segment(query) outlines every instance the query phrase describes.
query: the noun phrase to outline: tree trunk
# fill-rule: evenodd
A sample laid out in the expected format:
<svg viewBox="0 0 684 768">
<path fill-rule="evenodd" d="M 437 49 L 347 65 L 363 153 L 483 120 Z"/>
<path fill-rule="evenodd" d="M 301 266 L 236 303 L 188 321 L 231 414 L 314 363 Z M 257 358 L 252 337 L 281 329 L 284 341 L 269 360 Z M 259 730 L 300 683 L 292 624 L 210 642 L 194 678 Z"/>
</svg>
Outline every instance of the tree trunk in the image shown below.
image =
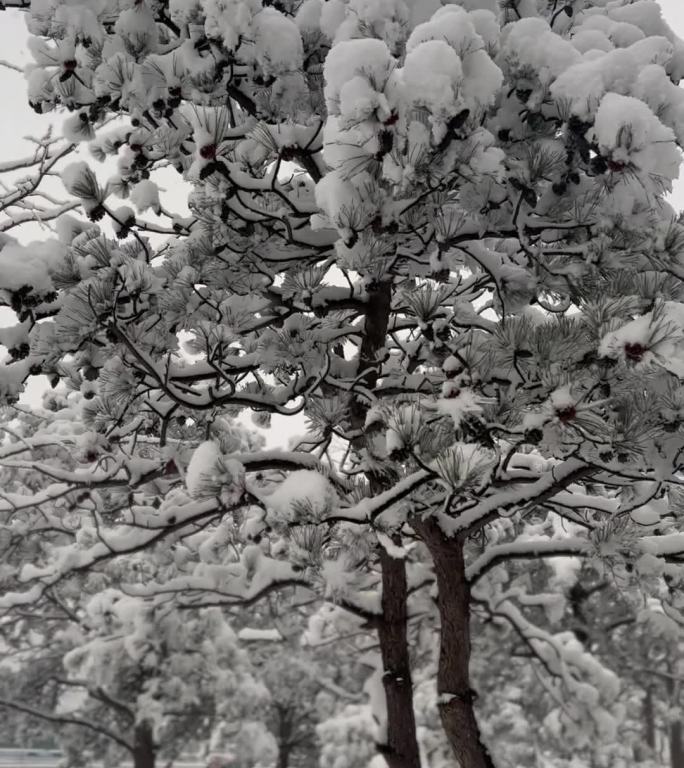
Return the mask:
<svg viewBox="0 0 684 768">
<path fill-rule="evenodd" d="M 670 764 L 670 768 L 684 768 L 684 752 L 682 734 L 682 722 L 678 720 L 671 723 L 669 727 Z"/>
<path fill-rule="evenodd" d="M 153 739 L 152 730 L 148 723 L 143 722 L 136 725 L 134 735 L 133 758 L 133 768 L 155 768 L 156 754 L 157 749 Z"/>
<path fill-rule="evenodd" d="M 278 757 L 277 764 L 278 768 L 288 768 L 290 755 L 290 749 L 288 745 L 280 744 L 278 748 Z"/>
<path fill-rule="evenodd" d="M 684 768 L 684 746 L 681 720 L 677 720 L 670 723 L 668 727 L 668 735 L 670 759 L 670 768 Z M 673 675 L 666 677 L 666 685 L 669 696 L 669 702 L 671 707 L 677 707 L 679 704 L 679 686 Z M 676 672 L 676 665 L 670 657 L 668 666 L 668 670 L 671 674 Z"/>
<path fill-rule="evenodd" d="M 407 606 L 408 590 L 405 564 L 403 560 L 393 558 L 380 546 L 379 555 L 382 579 L 382 615 L 376 623 L 383 667 L 383 685 L 386 699 L 387 725 L 386 743 L 378 746 L 390 768 L 421 768 L 413 703 L 413 694 L 407 633 Z M 378 381 L 378 356 L 385 343 L 391 308 L 392 287 L 390 282 L 380 282 L 369 288 L 363 336 L 358 358 L 358 382 L 372 392 Z M 369 403 L 357 396 L 352 399 L 350 411 L 352 427 L 361 434 L 354 442 L 354 448 L 358 451 L 371 448 L 365 432 L 365 421 Z M 371 493 L 375 495 L 387 489 L 388 479 L 367 472 Z"/>
<path fill-rule="evenodd" d="M 383 667 L 383 682 L 387 711 L 387 746 L 383 751 L 389 768 L 419 768 L 420 760 L 416 734 L 416 727 L 407 634 L 407 607 L 408 587 L 404 560 L 394 558 L 381 548 L 380 559 L 382 574 L 382 617 L 378 625 L 378 634 Z"/>
<path fill-rule="evenodd" d="M 460 537 L 447 539 L 433 520 L 418 521 L 414 527 L 422 536 L 432 555 L 438 590 L 438 606 L 441 624 L 437 687 L 441 720 L 447 737 L 460 768 L 496 768 L 486 746 L 482 742 L 474 710 L 474 692 L 471 688 L 469 666 L 471 648 L 470 641 L 470 591 L 465 572 L 463 541 Z"/>
<path fill-rule="evenodd" d="M 278 755 L 277 764 L 278 768 L 288 768 L 291 748 L 292 729 L 293 712 L 285 705 L 281 705 L 275 704 L 278 727 L 278 735 L 277 739 L 278 747 Z"/>
<path fill-rule="evenodd" d="M 645 742 L 649 748 L 649 757 L 655 753 L 656 743 L 656 731 L 655 716 L 653 696 L 653 689 L 650 684 L 646 686 L 645 696 L 643 702 L 643 715 L 645 735 Z"/>
</svg>

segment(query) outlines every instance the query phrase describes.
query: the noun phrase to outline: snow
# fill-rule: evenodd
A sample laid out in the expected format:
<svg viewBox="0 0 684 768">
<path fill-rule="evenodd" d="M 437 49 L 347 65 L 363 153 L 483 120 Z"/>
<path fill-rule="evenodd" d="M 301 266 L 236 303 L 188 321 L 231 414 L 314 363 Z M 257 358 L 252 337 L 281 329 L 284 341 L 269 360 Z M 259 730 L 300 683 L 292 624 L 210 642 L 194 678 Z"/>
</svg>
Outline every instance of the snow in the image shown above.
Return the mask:
<svg viewBox="0 0 684 768">
<path fill-rule="evenodd" d="M 304 0 L 299 7 L 295 15 L 295 22 L 302 33 L 313 32 L 318 32 L 321 28 L 321 20 L 324 4 L 319 0 Z"/>
<path fill-rule="evenodd" d="M 442 397 L 438 398 L 437 403 L 437 409 L 439 413 L 449 416 L 452 420 L 456 429 L 460 427 L 461 422 L 466 415 L 471 414 L 479 414 L 482 410 L 477 397 L 473 391 L 467 388 L 461 388 L 451 381 L 447 381 L 443 383 L 442 392 Z"/>
<path fill-rule="evenodd" d="M 635 0 L 637 1 L 627 5 L 612 4 L 607 8 L 608 17 L 616 21 L 629 23 L 639 28 L 647 36 L 665 35 L 669 30 L 662 17 L 662 10 L 659 4 L 646 0 Z"/>
<path fill-rule="evenodd" d="M 653 63 L 640 69 L 639 73 L 631 89 L 631 95 L 645 102 L 658 117 L 661 122 L 673 130 L 680 144 L 684 143 L 684 92 L 671 81 L 661 66 Z"/>
<path fill-rule="evenodd" d="M 606 52 L 613 50 L 614 46 L 610 39 L 603 31 L 596 29 L 586 29 L 581 25 L 572 36 L 571 41 L 575 48 L 581 53 L 585 53 L 589 51 L 596 50 Z"/>
<path fill-rule="evenodd" d="M 648 630 L 653 633 L 656 637 L 660 636 L 670 642 L 675 642 L 679 635 L 680 629 L 678 623 L 672 618 L 666 615 L 661 606 L 657 601 L 649 600 L 649 607 L 644 608 L 638 612 L 636 618 L 637 622 L 648 627 Z"/>
<path fill-rule="evenodd" d="M 59 699 L 55 707 L 55 714 L 60 715 L 69 715 L 73 713 L 77 713 L 85 704 L 88 698 L 88 690 L 77 688 L 69 688 L 65 690 L 60 694 Z"/>
<path fill-rule="evenodd" d="M 227 49 L 231 51 L 237 47 L 241 38 L 254 39 L 249 35 L 252 31 L 252 22 L 255 15 L 260 11 L 261 3 L 257 0 L 201 0 L 201 6 L 206 16 L 204 31 L 207 36 L 222 38 Z"/>
<path fill-rule="evenodd" d="M 386 513 L 396 505 L 401 503 L 406 496 L 414 490 L 418 488 L 430 479 L 431 474 L 423 470 L 419 470 L 400 479 L 389 489 L 371 498 L 364 498 L 353 506 L 343 510 L 345 519 L 363 522 L 376 519 L 379 515 L 383 513 L 383 521 L 390 523 L 389 517 Z M 391 525 L 400 525 L 403 520 L 403 514 L 399 514 L 397 519 L 391 521 Z"/>
<path fill-rule="evenodd" d="M 585 554 L 589 552 L 591 547 L 590 543 L 584 538 L 569 536 L 554 538 L 539 536 L 519 536 L 517 540 L 492 545 L 469 565 L 467 569 L 467 575 L 470 580 L 475 580 L 499 557 L 526 557 L 533 558 L 546 554 L 566 553 L 557 557 L 548 557 L 545 561 L 554 569 L 554 581 L 559 586 L 571 586 L 575 583 L 578 570 L 581 566 L 581 561 L 577 558 L 567 556 L 574 554 Z"/>
<path fill-rule="evenodd" d="M 474 27 L 476 32 L 482 40 L 488 52 L 492 54 L 496 53 L 499 46 L 500 26 L 497 17 L 497 9 L 494 10 L 480 6 L 475 8 L 469 12 L 469 17 Z M 467 8 L 467 3 L 462 5 Z"/>
<path fill-rule="evenodd" d="M 602 99 L 595 116 L 593 135 L 603 156 L 611 159 L 616 163 L 621 163 L 635 168 L 645 176 L 654 175 L 662 182 L 667 183 L 666 190 L 671 188 L 670 182 L 679 177 L 680 152 L 675 141 L 675 136 L 671 129 L 663 125 L 646 104 L 636 98 L 608 92 Z"/>
<path fill-rule="evenodd" d="M 660 521 L 660 515 L 657 509 L 653 507 L 653 505 L 648 504 L 630 511 L 630 516 L 637 525 L 648 526 L 657 525 Z"/>
<path fill-rule="evenodd" d="M 609 26 L 607 32 L 612 43 L 617 47 L 627 47 L 644 38 L 644 33 L 638 26 L 625 22 L 615 22 Z"/>
<path fill-rule="evenodd" d="M 558 463 L 539 477 L 536 481 L 520 486 L 513 485 L 507 489 L 494 493 L 456 515 L 452 519 L 440 521 L 445 534 L 449 536 L 476 524 L 494 510 L 502 510 L 510 505 L 523 503 L 530 500 L 535 499 L 567 478 L 585 467 L 584 463 L 578 459 L 572 458 Z"/>
<path fill-rule="evenodd" d="M 202 496 L 208 478 L 214 478 L 218 476 L 218 464 L 221 454 L 219 447 L 214 441 L 205 441 L 198 446 L 195 450 L 185 472 L 185 482 L 189 492 L 193 498 L 198 498 Z"/>
<path fill-rule="evenodd" d="M 380 544 L 390 557 L 402 560 L 408 557 L 409 552 L 409 548 L 405 548 L 396 544 L 391 537 L 379 530 L 376 535 Z"/>
<path fill-rule="evenodd" d="M 503 73 L 484 50 L 476 50 L 463 57 L 462 62 L 464 79 L 462 86 L 461 93 L 471 111 L 486 107 L 493 103 L 497 93 L 503 82 Z"/>
<path fill-rule="evenodd" d="M 376 92 L 378 101 L 382 101 L 382 93 L 393 66 L 393 61 L 388 48 L 381 40 L 369 39 L 356 39 L 337 43 L 332 47 L 325 60 L 324 70 L 325 86 L 324 92 L 327 108 L 331 115 L 340 115 L 344 123 L 354 123 L 353 116 L 345 114 L 340 100 L 343 87 L 356 78 L 361 78 L 367 82 L 367 92 Z M 347 100 L 346 107 L 353 107 Z"/>
<path fill-rule="evenodd" d="M 548 83 L 580 60 L 580 54 L 571 43 L 553 32 L 545 20 L 537 17 L 520 19 L 507 27 L 505 31 L 505 37 L 500 56 L 505 67 L 517 72 L 529 68 L 535 72 L 542 83 Z"/>
<path fill-rule="evenodd" d="M 244 627 L 237 632 L 237 638 L 244 642 L 257 642 L 261 641 L 270 642 L 279 642 L 283 640 L 283 637 L 280 631 L 274 628 L 268 629 L 253 628 L 249 627 Z"/>
<path fill-rule="evenodd" d="M 253 25 L 257 61 L 266 76 L 283 74 L 289 72 L 295 72 L 301 68 L 303 60 L 303 46 L 300 32 L 296 24 L 274 8 L 266 7 L 255 16 Z"/>
<path fill-rule="evenodd" d="M 145 2 L 137 4 L 132 8 L 122 11 L 116 20 L 115 31 L 128 45 L 130 50 L 139 56 L 143 53 L 153 53 L 157 50 L 158 42 L 158 33 L 153 13 Z"/>
<path fill-rule="evenodd" d="M 324 35 L 331 41 L 335 38 L 337 32 L 345 18 L 347 5 L 343 0 L 329 0 L 323 3 L 320 13 L 320 28 Z"/>
<path fill-rule="evenodd" d="M 383 408 L 378 405 L 374 405 L 367 410 L 364 427 L 366 429 L 373 425 L 381 425 L 385 423 L 386 418 L 386 414 Z"/>
<path fill-rule="evenodd" d="M 329 479 L 317 471 L 301 469 L 290 473 L 286 479 L 278 485 L 274 491 L 266 497 L 267 504 L 272 510 L 290 520 L 295 520 L 302 512 L 302 506 L 316 518 L 329 511 L 336 502 L 336 496 Z"/>
<path fill-rule="evenodd" d="M 400 55 L 406 35 L 406 26 L 408 19 L 408 9 L 404 0 L 348 0 L 346 11 L 344 18 L 334 32 L 334 43 L 361 37 L 373 37 L 382 41 L 394 55 Z M 365 30 L 372 30 L 372 34 L 368 35 Z M 326 22 L 326 28 L 330 25 Z"/>
<path fill-rule="evenodd" d="M 373 190 L 372 179 L 366 171 L 356 174 L 352 181 L 346 180 L 341 172 L 333 170 L 327 174 L 317 183 L 315 193 L 316 203 L 327 215 L 329 221 L 338 228 L 343 237 L 354 230 L 364 227 L 368 221 L 372 219 L 376 204 L 373 198 Z M 326 156 L 329 154 L 326 146 Z"/>
<path fill-rule="evenodd" d="M 684 307 L 680 302 L 665 301 L 660 304 L 656 310 L 641 316 L 604 335 L 599 345 L 598 351 L 600 355 L 644 367 L 655 364 L 680 377 L 684 376 Z"/>
<path fill-rule="evenodd" d="M 438 10 L 429 21 L 415 27 L 406 43 L 406 50 L 408 54 L 420 44 L 427 41 L 440 40 L 450 44 L 461 60 L 470 53 L 483 47 L 484 42 L 477 32 L 470 16 L 465 10 L 455 5 L 447 5 Z"/>
<path fill-rule="evenodd" d="M 35 293 L 45 293 L 54 290 L 50 275 L 60 264 L 66 253 L 65 247 L 56 239 L 31 242 L 27 245 L 9 243 L 0 249 L 0 287 L 14 291 L 26 286 L 30 287 Z"/>
<path fill-rule="evenodd" d="M 321 768 L 347 768 L 347 766 L 368 766 L 368 768 L 377 768 L 373 761 L 375 753 L 373 721 L 373 713 L 368 705 L 348 704 L 318 725 L 316 731 L 321 744 L 320 763 Z"/>
<path fill-rule="evenodd" d="M 377 109 L 387 112 L 386 101 L 382 94 L 375 91 L 365 77 L 357 75 L 342 85 L 339 94 L 339 110 L 347 124 L 352 125 L 372 118 Z"/>
<path fill-rule="evenodd" d="M 674 532 L 665 534 L 661 536 L 644 536 L 640 538 L 639 543 L 640 548 L 646 553 L 652 555 L 664 556 L 684 553 L 684 533 Z"/>
<path fill-rule="evenodd" d="M 151 208 L 155 213 L 159 213 L 160 209 L 159 189 L 156 183 L 149 179 L 142 180 L 133 186 L 130 192 L 130 199 L 138 212 L 142 213 Z"/>
<path fill-rule="evenodd" d="M 201 4 L 199 0 L 169 0 L 169 15 L 172 20 L 178 24 L 187 24 L 200 19 Z"/>
<path fill-rule="evenodd" d="M 364 691 L 367 695 L 375 724 L 375 737 L 376 743 L 386 743 L 387 737 L 388 718 L 387 703 L 383 683 L 383 671 L 381 663 L 377 663 L 376 667 L 372 675 L 369 676 L 364 686 Z"/>
<path fill-rule="evenodd" d="M 666 566 L 665 561 L 653 554 L 649 553 L 645 553 L 638 558 L 635 564 L 636 568 L 640 575 L 645 577 L 652 576 L 660 576 L 664 573 Z"/>
<path fill-rule="evenodd" d="M 402 71 L 403 95 L 407 102 L 414 107 L 426 107 L 430 112 L 435 140 L 440 141 L 444 134 L 446 122 L 463 108 L 464 104 L 459 95 L 459 87 L 463 79 L 463 73 L 461 60 L 453 48 L 446 42 L 439 40 L 431 40 L 421 43 L 408 52 Z"/>
<path fill-rule="evenodd" d="M 576 403 L 576 399 L 571 393 L 569 384 L 556 389 L 551 393 L 549 400 L 551 404 L 556 411 L 560 411 L 574 407 Z"/>
<path fill-rule="evenodd" d="M 558 585 L 561 589 L 570 589 L 577 581 L 582 568 L 582 559 L 575 557 L 569 557 L 552 557 L 547 559 L 548 566 L 553 570 L 554 576 L 554 583 Z"/>
<path fill-rule="evenodd" d="M 395 452 L 398 452 L 406 448 L 402 437 L 398 431 L 392 428 L 389 428 L 386 433 L 386 449 L 388 454 L 390 455 Z"/>
<path fill-rule="evenodd" d="M 568 102 L 573 113 L 582 119 L 591 121 L 603 97 L 609 92 L 615 95 L 631 95 L 641 69 L 652 64 L 662 65 L 671 56 L 672 46 L 669 41 L 662 37 L 637 41 L 627 48 L 621 48 L 594 56 L 586 55 L 559 75 L 550 89 L 554 97 Z M 598 53 L 597 49 L 593 49 L 591 53 Z"/>
</svg>

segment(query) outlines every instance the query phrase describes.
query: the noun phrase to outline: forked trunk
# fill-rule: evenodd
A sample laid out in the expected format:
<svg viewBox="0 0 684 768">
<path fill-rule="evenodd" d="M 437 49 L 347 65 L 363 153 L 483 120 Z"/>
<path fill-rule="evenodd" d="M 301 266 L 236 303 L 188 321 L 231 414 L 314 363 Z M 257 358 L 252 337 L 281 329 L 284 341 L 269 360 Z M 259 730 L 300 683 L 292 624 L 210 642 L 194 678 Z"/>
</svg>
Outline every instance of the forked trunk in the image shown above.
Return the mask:
<svg viewBox="0 0 684 768">
<path fill-rule="evenodd" d="M 418 523 L 416 527 L 430 550 L 433 559 L 438 589 L 438 603 L 441 625 L 437 686 L 440 716 L 446 735 L 460 768 L 495 768 L 491 755 L 482 741 L 474 710 L 474 693 L 471 688 L 469 666 L 471 649 L 470 638 L 470 589 L 466 578 L 463 545 L 463 541 L 458 538 L 446 538 L 435 522 L 429 520 Z"/>
</svg>

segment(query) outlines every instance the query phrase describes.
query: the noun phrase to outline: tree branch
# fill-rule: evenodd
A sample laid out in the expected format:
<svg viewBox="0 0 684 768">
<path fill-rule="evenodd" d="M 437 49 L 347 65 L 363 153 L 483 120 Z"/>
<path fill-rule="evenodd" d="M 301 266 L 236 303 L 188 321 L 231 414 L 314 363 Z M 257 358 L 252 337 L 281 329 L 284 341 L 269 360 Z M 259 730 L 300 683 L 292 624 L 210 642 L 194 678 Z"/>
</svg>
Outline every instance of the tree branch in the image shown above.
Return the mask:
<svg viewBox="0 0 684 768">
<path fill-rule="evenodd" d="M 11 700 L 0 698 L 0 707 L 4 707 L 18 711 L 40 719 L 60 725 L 74 725 L 85 728 L 104 736 L 115 742 L 133 754 L 133 746 L 127 742 L 124 738 L 103 726 L 97 725 L 78 718 L 57 715 Z"/>
</svg>

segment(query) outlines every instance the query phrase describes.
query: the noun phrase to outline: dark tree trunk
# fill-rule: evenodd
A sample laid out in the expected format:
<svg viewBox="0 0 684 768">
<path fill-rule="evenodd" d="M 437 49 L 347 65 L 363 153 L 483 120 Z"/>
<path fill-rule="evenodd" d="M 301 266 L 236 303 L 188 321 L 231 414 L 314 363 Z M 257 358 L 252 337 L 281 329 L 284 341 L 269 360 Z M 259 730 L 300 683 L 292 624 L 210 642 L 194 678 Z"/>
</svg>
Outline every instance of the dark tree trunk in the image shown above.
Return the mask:
<svg viewBox="0 0 684 768">
<path fill-rule="evenodd" d="M 407 609 L 408 587 L 404 560 L 394 558 L 381 548 L 380 559 L 382 574 L 382 617 L 378 625 L 378 632 L 383 668 L 383 681 L 387 710 L 387 741 L 385 757 L 390 768 L 419 768 L 420 762 L 417 740 L 407 633 Z"/>
<path fill-rule="evenodd" d="M 653 696 L 653 689 L 651 685 L 647 685 L 645 695 L 643 702 L 643 713 L 645 736 L 645 741 L 651 751 L 650 754 L 654 754 L 656 746 L 656 731 L 655 716 Z"/>
<path fill-rule="evenodd" d="M 277 762 L 278 768 L 288 768 L 290 755 L 290 750 L 289 746 L 280 744 L 278 750 L 278 760 Z"/>
<path fill-rule="evenodd" d="M 668 729 L 669 748 L 670 758 L 670 768 L 684 768 L 684 746 L 681 720 L 677 720 L 670 723 Z M 675 707 L 679 705 L 679 687 L 673 676 L 665 678 L 670 701 L 670 706 Z M 669 672 L 674 673 L 676 670 L 676 664 L 670 658 Z"/>
<path fill-rule="evenodd" d="M 459 538 L 446 538 L 433 520 L 418 521 L 415 526 L 427 545 L 433 558 L 438 591 L 438 606 L 441 624 L 437 687 L 441 720 L 447 737 L 460 768 L 496 768 L 487 748 L 482 741 L 474 710 L 474 693 L 471 688 L 469 666 L 471 649 L 470 638 L 470 591 L 465 572 L 463 540 Z"/>
<path fill-rule="evenodd" d="M 405 564 L 403 560 L 393 558 L 381 547 L 379 553 L 382 581 L 382 615 L 376 623 L 383 667 L 383 685 L 386 699 L 387 717 L 387 742 L 378 746 L 390 768 L 420 768 L 419 750 L 417 741 L 409 651 L 407 637 L 407 606 L 408 590 Z M 371 391 L 376 387 L 380 362 L 377 358 L 385 343 L 391 308 L 392 287 L 390 282 L 380 282 L 369 288 L 363 338 L 358 358 L 358 382 Z M 371 448 L 364 430 L 369 403 L 357 396 L 352 400 L 350 412 L 352 427 L 361 433 L 354 446 L 358 451 Z M 371 494 L 375 495 L 388 488 L 387 478 L 368 473 Z"/>
<path fill-rule="evenodd" d="M 671 723 L 669 729 L 670 759 L 670 768 L 684 768 L 684 752 L 682 734 L 682 722 L 678 720 Z"/>
<path fill-rule="evenodd" d="M 153 739 L 152 730 L 148 723 L 143 722 L 136 725 L 134 734 L 133 757 L 133 768 L 155 768 L 156 754 L 157 749 Z"/>
<path fill-rule="evenodd" d="M 278 728 L 278 735 L 277 739 L 278 745 L 278 758 L 277 762 L 278 768 L 288 768 L 290 758 L 292 733 L 293 729 L 293 713 L 291 709 L 285 705 L 275 705 Z"/>
</svg>

